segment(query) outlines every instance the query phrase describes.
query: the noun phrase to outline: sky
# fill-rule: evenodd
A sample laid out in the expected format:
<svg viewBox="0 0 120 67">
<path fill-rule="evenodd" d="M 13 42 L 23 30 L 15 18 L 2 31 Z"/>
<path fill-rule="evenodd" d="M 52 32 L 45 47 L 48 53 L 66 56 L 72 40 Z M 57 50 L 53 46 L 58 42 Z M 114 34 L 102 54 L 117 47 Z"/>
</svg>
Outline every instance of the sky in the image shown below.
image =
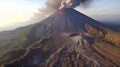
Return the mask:
<svg viewBox="0 0 120 67">
<path fill-rule="evenodd" d="M 120 4 L 120 0 L 94 0 L 92 4 L 90 5 L 91 6 L 85 9 L 83 9 L 85 13 L 86 12 L 87 14 L 96 15 L 109 15 L 120 14 L 119 10 L 120 12 L 120 6 L 119 8 Z M 78 7 L 78 9 L 79 9 L 79 8 Z"/>
<path fill-rule="evenodd" d="M 46 6 L 45 5 L 46 0 L 0 0 L 0 31 L 8 30 L 17 28 L 18 27 L 19 27 L 31 24 L 30 22 L 26 22 L 32 19 L 30 18 L 36 17 L 36 14 L 38 14 L 37 16 L 38 18 L 38 15 L 42 17 L 43 17 L 43 14 L 39 14 L 38 8 L 39 9 L 40 9 Z M 120 19 L 120 0 L 94 0 L 90 5 L 89 7 L 83 8 L 85 7 L 80 7 L 80 6 L 75 9 L 87 15 L 99 20 L 104 20 L 109 18 L 111 19 L 115 18 L 113 19 Z M 102 17 L 104 16 L 112 16 L 110 17 Z M 97 16 L 102 16 L 100 17 Z"/>
</svg>

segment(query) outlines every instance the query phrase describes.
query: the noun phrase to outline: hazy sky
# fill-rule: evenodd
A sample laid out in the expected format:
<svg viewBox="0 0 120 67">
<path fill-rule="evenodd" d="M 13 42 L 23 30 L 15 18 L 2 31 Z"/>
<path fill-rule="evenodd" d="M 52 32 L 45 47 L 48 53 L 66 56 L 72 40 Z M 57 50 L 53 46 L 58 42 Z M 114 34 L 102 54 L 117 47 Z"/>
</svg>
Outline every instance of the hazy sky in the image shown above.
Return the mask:
<svg viewBox="0 0 120 67">
<path fill-rule="evenodd" d="M 94 0 L 92 4 L 91 2 L 91 6 L 89 8 L 85 9 L 84 8 L 84 12 L 88 13 L 86 14 L 99 15 L 109 15 L 120 14 L 120 6 L 119 8 L 120 4 L 120 0 Z"/>
<path fill-rule="evenodd" d="M 0 31 L 3 30 L 5 30 L 15 28 L 19 26 L 21 26 L 26 23 L 24 22 L 29 20 L 34 16 L 37 11 L 38 13 L 38 9 L 44 7 L 45 7 L 45 1 L 47 0 L 0 0 Z M 90 16 L 91 15 L 120 15 L 120 0 L 94 0 L 93 3 L 91 3 L 90 7 L 86 8 L 77 7 L 76 9 Z M 31 23 L 27 23 L 25 24 L 29 24 Z"/>
</svg>

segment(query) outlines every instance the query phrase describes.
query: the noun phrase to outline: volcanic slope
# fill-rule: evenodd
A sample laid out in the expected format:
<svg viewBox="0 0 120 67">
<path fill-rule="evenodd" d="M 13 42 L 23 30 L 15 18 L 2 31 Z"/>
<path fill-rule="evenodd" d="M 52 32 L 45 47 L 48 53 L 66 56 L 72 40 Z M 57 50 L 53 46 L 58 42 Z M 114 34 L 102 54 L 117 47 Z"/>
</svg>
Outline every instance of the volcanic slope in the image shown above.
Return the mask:
<svg viewBox="0 0 120 67">
<path fill-rule="evenodd" d="M 25 41 L 24 45 L 28 44 L 27 45 L 25 48 L 21 49 L 21 51 L 24 50 L 23 54 L 19 56 L 16 57 L 17 60 L 11 59 L 2 61 L 2 65 L 3 65 L 6 67 L 11 67 L 9 66 L 16 67 L 60 67 L 85 67 L 90 66 L 90 67 L 94 66 L 99 67 L 114 67 L 112 66 L 119 67 L 120 65 L 120 41 L 120 34 L 109 29 L 103 24 L 75 10 L 71 8 L 62 8 L 64 9 L 57 10 L 54 14 L 42 21 L 43 22 L 39 24 L 35 24 L 34 27 L 30 27 L 30 29 L 31 29 L 27 35 L 27 41 Z M 4 57 L 9 56 L 11 57 L 12 52 L 10 53 L 11 52 L 4 54 Z M 13 55 L 15 54 L 13 51 Z"/>
</svg>

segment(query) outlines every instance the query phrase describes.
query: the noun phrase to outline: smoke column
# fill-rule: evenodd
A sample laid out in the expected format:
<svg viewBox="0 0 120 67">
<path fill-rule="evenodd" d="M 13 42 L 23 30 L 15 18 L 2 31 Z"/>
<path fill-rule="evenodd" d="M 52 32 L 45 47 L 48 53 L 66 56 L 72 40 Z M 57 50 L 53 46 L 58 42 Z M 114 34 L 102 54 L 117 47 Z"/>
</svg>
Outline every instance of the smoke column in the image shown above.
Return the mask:
<svg viewBox="0 0 120 67">
<path fill-rule="evenodd" d="M 67 8 L 74 8 L 80 5 L 81 5 L 81 4 L 86 6 L 87 4 L 89 7 L 89 3 L 93 1 L 91 0 L 47 0 L 46 2 L 46 6 L 38 10 L 43 14 L 45 15 L 49 15 L 48 16 L 58 9 Z"/>
<path fill-rule="evenodd" d="M 81 4 L 87 4 L 93 0 L 62 0 L 61 5 L 59 8 L 59 9 L 66 8 L 74 8 L 80 5 Z"/>
</svg>

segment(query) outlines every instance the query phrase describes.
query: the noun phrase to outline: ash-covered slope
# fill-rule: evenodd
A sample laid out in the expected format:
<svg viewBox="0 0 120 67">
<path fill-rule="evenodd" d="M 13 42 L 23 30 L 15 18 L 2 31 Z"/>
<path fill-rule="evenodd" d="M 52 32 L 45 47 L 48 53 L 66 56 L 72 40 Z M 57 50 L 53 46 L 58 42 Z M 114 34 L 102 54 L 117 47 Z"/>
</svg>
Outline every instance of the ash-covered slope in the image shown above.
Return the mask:
<svg viewBox="0 0 120 67">
<path fill-rule="evenodd" d="M 64 8 L 62 9 L 61 9 L 57 11 L 52 15 L 49 17 L 44 21 L 43 20 L 43 25 L 41 26 L 44 30 L 54 33 L 60 33 L 67 32 L 65 33 L 70 32 L 87 32 L 85 24 L 86 25 L 88 24 L 91 25 L 97 29 L 102 30 L 103 27 L 104 29 L 104 25 L 98 22 L 93 19 L 89 18 L 88 16 L 84 15 L 81 13 L 71 8 Z"/>
<path fill-rule="evenodd" d="M 103 48 L 107 46 L 101 46 L 100 48 L 100 44 L 96 44 L 93 42 L 95 42 L 93 38 L 89 35 L 85 33 L 84 34 L 80 33 L 81 34 L 67 34 L 66 36 L 66 34 L 62 36 L 69 38 L 68 39 L 64 44 L 63 46 L 58 49 L 52 54 L 51 55 L 45 62 L 40 64 L 40 67 L 118 67 L 120 66 L 119 64 L 120 60 L 115 58 L 120 58 L 119 56 L 120 56 L 120 55 L 116 56 L 117 55 L 115 55 L 111 52 L 107 52 L 111 49 L 105 48 L 105 49 Z M 110 48 L 111 46 L 111 45 L 104 42 L 102 43 L 105 45 L 109 45 Z M 113 48 L 114 50 L 115 45 Z M 98 43 L 100 43 L 99 41 Z"/>
<path fill-rule="evenodd" d="M 83 67 L 90 66 L 90 67 L 94 66 L 99 67 L 99 66 L 104 67 L 109 66 L 107 67 L 111 67 L 116 66 L 114 67 L 120 66 L 119 64 L 120 62 L 120 38 L 119 40 L 120 35 L 119 34 L 114 32 L 107 28 L 101 23 L 96 21 L 96 20 L 90 18 L 71 8 L 62 8 L 64 9 L 57 10 L 54 14 L 42 21 L 42 22 L 40 25 L 39 23 L 30 28 L 29 33 L 27 33 L 27 39 L 24 43 L 25 47 L 19 50 L 20 52 L 24 50 L 23 54 L 14 58 L 13 60 L 13 57 L 11 58 L 14 54 L 13 55 L 14 51 L 12 51 L 2 56 L 6 59 L 1 63 L 7 67 L 51 67 Z M 8 56 L 10 56 L 9 59 Z M 113 51 L 114 49 L 114 53 Z"/>
<path fill-rule="evenodd" d="M 57 51 L 52 54 L 43 64 L 39 64 L 47 67 L 82 67 L 80 66 L 84 67 L 88 66 L 93 67 L 91 66 L 100 67 L 104 67 L 109 66 L 107 67 L 114 66 L 119 66 L 120 59 L 120 55 L 118 51 L 120 46 L 120 42 L 113 41 L 113 42 L 107 38 L 108 34 L 112 32 L 113 32 L 108 29 L 102 24 L 99 22 L 95 21 L 95 20 L 88 17 L 80 13 L 75 10 L 70 8 L 68 9 L 64 8 L 64 9 L 59 10 L 50 17 L 48 19 L 50 20 L 48 20 L 43 23 L 43 28 L 44 26 L 45 30 L 49 30 L 47 31 L 54 34 L 61 34 L 58 36 L 63 37 L 67 37 L 63 34 L 67 35 L 68 38 L 63 38 L 65 39 L 69 39 L 69 41 L 66 40 L 64 43 L 65 44 L 61 47 L 58 47 Z M 112 52 L 112 50 L 115 50 L 115 53 Z M 83 35 L 78 35 L 78 34 L 82 34 Z M 72 35 L 69 37 L 68 36 L 68 35 Z M 112 35 L 110 35 L 111 37 L 112 39 Z M 114 46 L 111 45 L 114 44 Z M 114 36 L 113 37 L 114 39 Z M 112 47 L 114 48 L 111 48 Z"/>
</svg>

